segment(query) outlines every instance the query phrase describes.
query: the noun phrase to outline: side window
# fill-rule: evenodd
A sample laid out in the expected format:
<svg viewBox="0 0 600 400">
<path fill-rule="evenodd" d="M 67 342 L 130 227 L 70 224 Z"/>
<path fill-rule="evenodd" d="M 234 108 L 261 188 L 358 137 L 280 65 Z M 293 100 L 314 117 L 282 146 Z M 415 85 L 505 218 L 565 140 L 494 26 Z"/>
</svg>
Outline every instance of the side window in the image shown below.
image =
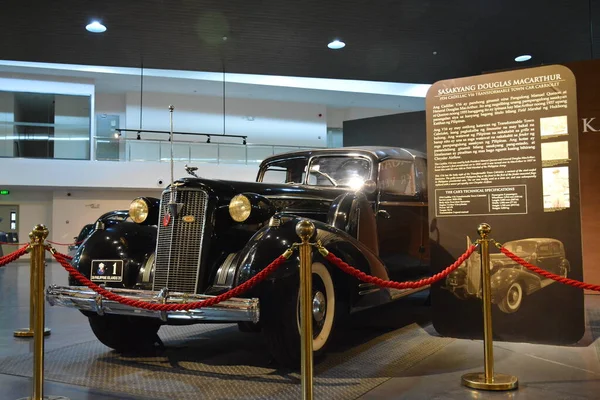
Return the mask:
<svg viewBox="0 0 600 400">
<path fill-rule="evenodd" d="M 271 183 L 288 183 L 292 182 L 298 184 L 303 182 L 304 171 L 306 167 L 306 158 L 302 157 L 295 158 L 273 161 L 266 165 L 262 165 L 258 177 L 258 182 Z"/>
<path fill-rule="evenodd" d="M 548 244 L 538 245 L 538 255 L 541 256 L 546 256 L 550 255 L 550 247 Z"/>
<path fill-rule="evenodd" d="M 380 163 L 379 174 L 379 188 L 385 193 L 394 195 L 413 196 L 417 194 L 415 178 L 415 169 L 412 161 L 390 159 Z"/>
</svg>

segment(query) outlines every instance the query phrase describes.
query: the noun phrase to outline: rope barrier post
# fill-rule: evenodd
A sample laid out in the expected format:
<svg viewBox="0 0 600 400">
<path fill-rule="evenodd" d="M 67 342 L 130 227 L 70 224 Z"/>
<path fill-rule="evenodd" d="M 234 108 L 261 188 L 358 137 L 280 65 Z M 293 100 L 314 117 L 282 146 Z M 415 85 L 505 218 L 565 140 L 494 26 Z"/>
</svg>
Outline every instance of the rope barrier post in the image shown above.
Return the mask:
<svg viewBox="0 0 600 400">
<path fill-rule="evenodd" d="M 299 247 L 300 261 L 300 299 L 301 335 L 301 371 L 302 399 L 307 400 L 313 400 L 313 340 L 312 315 L 312 248 L 309 242 L 315 231 L 315 227 L 313 223 L 307 220 L 302 220 L 296 226 L 296 232 L 302 242 Z"/>
<path fill-rule="evenodd" d="M 484 372 L 469 373 L 462 376 L 462 383 L 466 386 L 475 389 L 498 391 L 512 390 L 518 388 L 518 380 L 516 376 L 494 373 L 493 345 L 492 318 L 490 267 L 489 244 L 493 239 L 488 238 L 491 231 L 490 225 L 483 223 L 478 226 L 478 232 L 480 236 L 480 248 L 481 268 L 482 290 L 483 314 L 484 326 Z"/>
<path fill-rule="evenodd" d="M 34 337 L 34 311 L 36 299 L 36 293 L 35 286 L 36 282 L 35 273 L 35 258 L 33 254 L 30 257 L 30 286 L 29 284 L 30 292 L 29 319 L 29 327 L 20 329 L 14 331 L 14 337 L 27 338 Z M 32 236 L 33 232 L 29 234 L 31 240 L 30 245 L 30 249 L 34 249 L 34 246 L 36 238 Z M 51 334 L 51 329 L 44 327 L 44 335 L 47 336 Z"/>
<path fill-rule="evenodd" d="M 35 300 L 32 306 L 35 315 L 33 326 L 34 335 L 33 368 L 33 388 L 31 397 L 22 398 L 19 400 L 69 400 L 68 398 L 60 396 L 43 396 L 44 372 L 44 347 L 45 303 L 45 240 L 48 235 L 48 229 L 43 225 L 36 225 L 30 235 L 32 252 L 31 259 L 32 274 L 34 277 L 34 286 L 30 289 L 34 292 Z"/>
</svg>

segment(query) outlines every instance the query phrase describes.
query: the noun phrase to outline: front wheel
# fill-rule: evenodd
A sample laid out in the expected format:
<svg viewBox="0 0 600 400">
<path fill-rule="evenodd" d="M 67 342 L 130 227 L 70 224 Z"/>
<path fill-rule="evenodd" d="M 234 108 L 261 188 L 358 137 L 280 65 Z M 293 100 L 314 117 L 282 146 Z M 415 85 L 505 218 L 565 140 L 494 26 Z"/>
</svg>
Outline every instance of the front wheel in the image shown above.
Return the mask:
<svg viewBox="0 0 600 400">
<path fill-rule="evenodd" d="M 133 317 L 117 315 L 89 315 L 88 317 L 91 329 L 100 342 L 109 347 L 119 352 L 126 353 L 134 353 L 152 350 L 154 346 L 159 340 L 157 333 L 161 325 L 160 322 L 149 318 L 139 317 Z"/>
<path fill-rule="evenodd" d="M 282 291 L 280 297 L 276 299 L 271 298 L 266 306 L 264 318 L 263 332 L 271 354 L 280 365 L 291 368 L 298 368 L 300 361 L 300 303 L 298 281 L 294 280 L 293 284 L 289 285 L 288 290 Z M 336 317 L 336 295 L 331 275 L 326 266 L 316 261 L 312 266 L 312 298 L 313 352 L 317 356 L 323 353 L 331 337 Z"/>
<path fill-rule="evenodd" d="M 524 292 L 522 286 L 520 282 L 515 282 L 510 285 L 506 295 L 498 305 L 501 311 L 505 313 L 513 313 L 517 311 L 521 307 Z"/>
</svg>

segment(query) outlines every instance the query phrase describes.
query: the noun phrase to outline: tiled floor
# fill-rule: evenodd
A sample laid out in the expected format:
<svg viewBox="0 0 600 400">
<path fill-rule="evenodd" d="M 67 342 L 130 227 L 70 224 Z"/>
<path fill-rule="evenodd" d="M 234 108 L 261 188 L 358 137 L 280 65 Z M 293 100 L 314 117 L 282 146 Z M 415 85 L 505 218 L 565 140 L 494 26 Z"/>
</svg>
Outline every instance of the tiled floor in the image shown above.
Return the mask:
<svg viewBox="0 0 600 400">
<path fill-rule="evenodd" d="M 600 333 L 600 320 L 594 320 L 579 344 L 566 347 L 512 343 L 495 343 L 496 371 L 518 375 L 521 387 L 516 392 L 492 393 L 470 390 L 460 385 L 460 377 L 465 373 L 482 369 L 482 341 L 455 340 L 424 360 L 408 369 L 396 370 L 391 366 L 385 370 L 386 381 L 360 398 L 365 399 L 399 398 L 410 399 L 600 399 L 600 366 L 598 337 Z M 32 341 L 13 338 L 13 330 L 28 325 L 28 302 L 29 270 L 26 262 L 0 269 L 0 357 L 31 353 Z M 87 342 L 94 338 L 85 320 L 76 311 L 47 306 L 47 326 L 52 327 L 52 335 L 46 339 L 46 350 L 58 349 L 72 344 Z M 132 400 L 140 398 L 54 382 L 46 382 L 44 394 L 68 396 L 72 400 L 113 399 Z M 30 394 L 31 379 L 18 376 L 0 374 L 0 400 L 16 399 Z M 355 318 L 367 320 L 369 328 L 347 332 L 355 336 L 365 335 L 365 341 L 372 339 L 374 333 L 399 328 L 385 326 L 386 317 L 397 310 L 387 308 L 372 314 L 363 313 Z M 50 264 L 47 275 L 47 283 L 66 284 L 66 274 L 58 265 Z M 586 306 L 600 311 L 600 296 L 586 296 Z M 421 310 L 417 315 L 421 324 L 423 315 Z M 411 310 L 402 309 L 409 315 Z"/>
</svg>

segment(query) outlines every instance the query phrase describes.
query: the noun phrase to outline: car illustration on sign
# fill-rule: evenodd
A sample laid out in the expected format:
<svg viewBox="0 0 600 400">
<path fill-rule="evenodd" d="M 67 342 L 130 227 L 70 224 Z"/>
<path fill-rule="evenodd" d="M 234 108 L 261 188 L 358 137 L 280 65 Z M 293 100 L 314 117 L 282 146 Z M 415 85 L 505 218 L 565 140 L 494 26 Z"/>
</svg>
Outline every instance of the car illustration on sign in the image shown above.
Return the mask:
<svg viewBox="0 0 600 400">
<path fill-rule="evenodd" d="M 490 254 L 490 271 L 492 303 L 497 304 L 500 310 L 506 313 L 514 313 L 519 310 L 526 295 L 530 295 L 554 282 L 530 271 L 501 253 Z M 550 272 L 566 277 L 570 270 L 570 264 L 566 258 L 563 243 L 558 240 L 550 238 L 529 238 L 506 242 L 504 247 L 526 261 Z M 474 253 L 469 259 L 447 277 L 443 288 L 451 292 L 459 299 L 478 298 L 482 297 L 480 254 Z M 471 246 L 471 240 L 467 237 L 467 245 Z"/>
</svg>

